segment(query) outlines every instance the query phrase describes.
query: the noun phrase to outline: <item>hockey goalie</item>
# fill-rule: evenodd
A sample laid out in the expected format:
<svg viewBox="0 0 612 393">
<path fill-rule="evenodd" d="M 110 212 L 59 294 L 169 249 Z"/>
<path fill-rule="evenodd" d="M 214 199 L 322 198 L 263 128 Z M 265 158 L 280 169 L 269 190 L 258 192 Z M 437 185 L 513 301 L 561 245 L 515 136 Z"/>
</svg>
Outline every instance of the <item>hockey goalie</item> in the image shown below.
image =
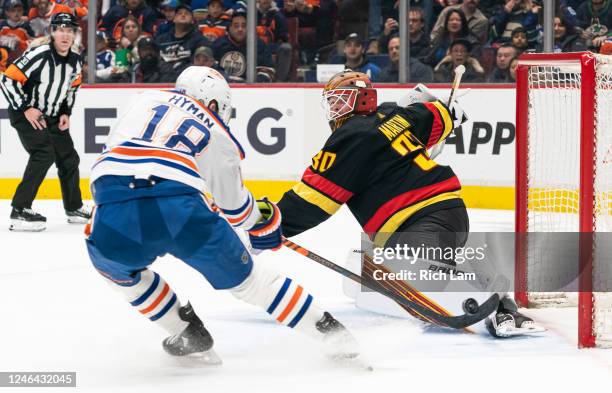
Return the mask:
<svg viewBox="0 0 612 393">
<path fill-rule="evenodd" d="M 431 158 L 430 149 L 439 152 L 446 138 L 467 119 L 457 100 L 445 104 L 431 93 L 425 86 L 419 85 L 397 104 L 377 105 L 377 93 L 366 74 L 345 70 L 331 78 L 324 88 L 322 101 L 332 133 L 304 173 L 300 182 L 284 194 L 278 205 L 282 213 L 282 233 L 289 238 L 317 226 L 336 212 L 345 203 L 375 247 L 390 248 L 409 246 L 456 248 L 465 246 L 469 231 L 469 221 L 458 178 L 449 166 L 440 165 Z M 532 319 L 518 312 L 516 305 L 505 293 L 501 293 L 501 299 L 496 311 L 479 324 L 495 337 L 505 337 L 543 331 Z M 429 293 L 413 291 L 411 295 L 434 311 L 450 315 L 465 306 L 465 299 L 482 299 L 489 295 L 480 290 L 477 294 L 433 292 Z M 380 312 L 386 310 L 381 304 L 388 300 L 375 293 L 371 293 L 375 300 L 358 305 Z M 442 266 L 456 266 L 453 258 L 427 261 Z M 364 279 L 374 271 L 371 261 L 362 262 Z M 401 292 L 403 288 L 391 283 L 380 283 Z"/>
</svg>

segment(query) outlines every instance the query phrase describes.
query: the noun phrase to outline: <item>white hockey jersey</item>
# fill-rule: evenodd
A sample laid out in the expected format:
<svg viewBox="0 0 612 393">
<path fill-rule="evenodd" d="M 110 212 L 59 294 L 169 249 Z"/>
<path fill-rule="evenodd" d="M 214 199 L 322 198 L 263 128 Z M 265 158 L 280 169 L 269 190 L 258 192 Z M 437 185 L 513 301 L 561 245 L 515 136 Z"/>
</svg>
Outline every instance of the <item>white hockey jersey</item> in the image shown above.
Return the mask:
<svg viewBox="0 0 612 393">
<path fill-rule="evenodd" d="M 131 106 L 112 128 L 103 152 L 92 168 L 91 185 L 101 176 L 109 175 L 132 176 L 145 179 L 154 176 L 183 183 L 192 187 L 203 193 L 209 192 L 214 198 L 216 205 L 221 208 L 228 220 L 233 226 L 248 229 L 258 221 L 260 216 L 253 197 L 242 181 L 240 162 L 244 157 L 243 149 L 224 124 L 203 105 L 190 97 L 174 91 L 149 90 L 136 95 Z"/>
</svg>

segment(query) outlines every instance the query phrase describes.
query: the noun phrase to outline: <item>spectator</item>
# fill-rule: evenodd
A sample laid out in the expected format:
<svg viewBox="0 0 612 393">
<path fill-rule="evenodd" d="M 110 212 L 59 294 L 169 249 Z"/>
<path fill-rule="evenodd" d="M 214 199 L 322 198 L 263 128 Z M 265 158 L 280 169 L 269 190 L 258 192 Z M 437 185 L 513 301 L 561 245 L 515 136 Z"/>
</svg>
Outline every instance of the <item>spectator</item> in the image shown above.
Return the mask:
<svg viewBox="0 0 612 393">
<path fill-rule="evenodd" d="M 388 48 L 389 64 L 381 73 L 380 78 L 380 82 L 399 82 L 399 63 L 400 39 L 396 34 L 388 40 Z M 416 58 L 411 56 L 409 59 L 409 81 L 415 83 L 429 83 L 433 81 L 433 73 L 432 68 L 424 64 Z"/>
<path fill-rule="evenodd" d="M 424 30 L 425 22 L 423 10 L 419 8 L 411 8 L 408 15 L 409 23 L 410 57 L 423 58 L 428 52 L 430 44 L 430 39 L 428 34 Z M 396 20 L 389 18 L 385 23 L 383 34 L 380 39 L 379 48 L 384 48 L 384 52 L 388 47 L 388 42 L 389 38 L 399 33 L 399 28 L 398 23 Z"/>
<path fill-rule="evenodd" d="M 107 41 L 104 32 L 98 31 L 96 34 L 96 80 L 107 81 L 111 78 L 111 76 L 114 70 L 116 70 L 115 63 L 115 56 L 112 50 L 107 48 Z"/>
<path fill-rule="evenodd" d="M 518 65 L 519 61 L 518 57 L 515 57 L 511 59 L 509 66 L 509 78 L 511 83 L 517 82 L 516 81 L 516 72 Z"/>
<path fill-rule="evenodd" d="M 87 0 L 51 0 L 56 3 L 62 5 L 71 9 L 71 13 L 76 16 L 80 20 L 88 15 L 88 7 Z"/>
<path fill-rule="evenodd" d="M 598 49 L 607 38 L 611 36 L 612 30 L 612 0 L 587 0 L 578 7 L 577 16 L 578 26 L 584 29 L 584 34 L 586 38 L 590 40 L 590 46 Z"/>
<path fill-rule="evenodd" d="M 155 41 L 160 51 L 161 59 L 173 66 L 173 73 L 176 77 L 186 68 L 191 65 L 191 61 L 196 48 L 209 45 L 209 42 L 202 35 L 193 22 L 193 15 L 190 7 L 186 5 L 179 5 L 176 10 L 174 21 L 174 26 L 168 33 L 158 36 Z"/>
<path fill-rule="evenodd" d="M 362 36 L 366 36 L 368 23 L 368 0 L 344 0 L 340 2 L 339 1 L 337 17 L 337 29 L 336 33 L 337 37 L 344 37 L 353 32 L 357 32 Z"/>
<path fill-rule="evenodd" d="M 486 42 L 488 35 L 488 31 L 489 25 L 487 17 L 478 9 L 479 0 L 464 0 L 462 4 L 451 6 L 444 8 L 438 17 L 431 33 L 431 39 L 432 41 L 436 40 L 443 30 L 444 23 L 449 12 L 457 9 L 461 9 L 465 15 L 470 32 L 476 36 L 480 41 L 482 43 Z"/>
<path fill-rule="evenodd" d="M 593 30 L 592 26 L 602 25 L 606 26 L 608 30 L 612 30 L 612 0 L 586 0 L 580 5 L 576 11 L 577 15 L 576 16 L 578 22 L 578 26 L 586 30 L 590 28 Z"/>
<path fill-rule="evenodd" d="M 471 42 L 465 39 L 455 39 L 450 46 L 450 54 L 443 59 L 434 69 L 434 81 L 440 83 L 452 83 L 455 76 L 455 68 L 460 65 L 464 65 L 466 69 L 461 82 L 472 83 L 484 82 L 484 70 L 476 58 L 470 57 Z"/>
<path fill-rule="evenodd" d="M 285 17 L 271 0 L 257 0 L 258 13 L 257 30 L 259 36 L 268 46 L 272 54 L 276 59 L 276 81 L 287 81 L 291 70 L 291 66 L 293 49 L 289 42 L 287 23 Z"/>
<path fill-rule="evenodd" d="M 585 0 L 559 0 L 557 7 L 557 13 L 564 16 L 568 21 L 570 23 L 574 26 L 578 26 L 577 14 L 576 11 L 580 4 Z"/>
<path fill-rule="evenodd" d="M 523 53 L 526 49 L 527 50 L 529 45 L 527 39 L 527 33 L 523 27 L 517 27 L 512 31 L 511 38 L 511 43 L 513 47 L 517 50 L 519 55 Z"/>
<path fill-rule="evenodd" d="M 230 81 L 239 82 L 244 82 L 246 79 L 246 71 L 247 67 L 246 56 L 246 11 L 238 10 L 233 12 L 228 30 L 226 35 L 214 41 L 211 47 L 215 56 L 219 63 L 219 67 L 226 73 Z M 257 79 L 258 82 L 269 82 L 273 81 L 275 70 L 274 70 L 271 56 L 264 42 L 259 37 L 257 40 L 257 64 L 258 68 Z"/>
<path fill-rule="evenodd" d="M 35 35 L 27 21 L 23 21 L 24 9 L 22 1 L 18 0 L 6 0 L 4 3 L 4 9 L 6 20 L 0 22 L 0 47 L 5 49 L 9 62 L 18 57 L 26 50 L 30 41 Z"/>
<path fill-rule="evenodd" d="M 506 83 L 510 82 L 508 70 L 509 69 L 510 61 L 518 55 L 518 51 L 510 43 L 506 43 L 497 49 L 496 58 L 496 63 L 495 67 L 490 74 L 486 82 L 493 83 Z"/>
<path fill-rule="evenodd" d="M 9 54 L 7 49 L 3 47 L 0 46 L 0 73 L 4 72 L 6 70 L 8 63 Z"/>
<path fill-rule="evenodd" d="M 317 50 L 332 43 L 334 39 L 334 28 L 336 20 L 337 6 L 335 0 L 285 0 L 282 11 L 286 18 L 297 17 L 300 30 L 298 37 L 300 48 L 305 57 L 305 62 L 309 63 L 314 60 Z M 304 28 L 308 28 L 307 32 Z"/>
<path fill-rule="evenodd" d="M 126 0 L 124 4 L 118 3 L 109 9 L 102 19 L 100 30 L 106 31 L 108 37 L 111 37 L 117 40 L 121 37 L 121 27 L 127 16 L 132 15 L 137 19 L 142 31 L 149 35 L 154 34 L 154 28 L 157 17 L 156 12 L 150 7 L 145 4 L 144 0 Z"/>
<path fill-rule="evenodd" d="M 211 42 L 215 41 L 216 39 L 225 35 L 230 22 L 230 17 L 224 12 L 223 1 L 221 0 L 210 0 L 208 4 L 208 17 L 199 22 L 199 31 Z"/>
<path fill-rule="evenodd" d="M 459 9 L 455 9 L 448 12 L 442 30 L 435 40 L 431 42 L 428 52 L 424 59 L 425 63 L 433 66 L 439 63 L 448 53 L 452 42 L 458 39 L 464 39 L 470 42 L 471 52 L 472 57 L 478 58 L 480 55 L 481 46 L 477 37 L 470 33 L 464 13 Z"/>
<path fill-rule="evenodd" d="M 122 24 L 121 35 L 117 47 L 116 56 L 120 57 L 122 65 L 128 66 L 136 63 L 139 61 L 136 44 L 142 33 L 138 20 L 133 15 L 129 15 Z M 123 55 L 118 55 L 122 51 Z"/>
<path fill-rule="evenodd" d="M 574 52 L 585 51 L 588 49 L 585 41 L 576 30 L 574 26 L 568 22 L 568 20 L 563 16 L 554 18 L 554 45 L 553 52 Z"/>
<path fill-rule="evenodd" d="M 212 68 L 215 68 L 215 60 L 213 52 L 209 47 L 205 46 L 200 46 L 202 47 L 197 48 L 194 54 L 193 65 L 198 66 L 204 66 Z"/>
<path fill-rule="evenodd" d="M 368 46 L 366 54 L 374 55 L 380 53 L 379 46 L 379 41 L 381 37 L 382 20 L 382 0 L 368 0 Z"/>
<path fill-rule="evenodd" d="M 538 23 L 538 14 L 542 5 L 534 5 L 531 0 L 507 0 L 504 6 L 499 9 L 493 16 L 491 20 L 493 30 L 495 37 L 494 42 L 499 43 L 510 42 L 512 31 L 518 27 L 523 27 L 526 32 L 529 48 L 534 48 L 538 37 L 537 25 Z"/>
<path fill-rule="evenodd" d="M 140 61 L 135 68 L 135 81 L 139 83 L 173 83 L 177 77 L 171 65 L 161 60 L 158 47 L 153 39 L 149 37 L 145 37 L 138 41 L 137 46 L 138 54 Z"/>
<path fill-rule="evenodd" d="M 46 0 L 39 0 L 35 7 L 31 7 L 28 14 L 29 23 L 34 33 L 35 37 L 41 37 L 47 34 L 50 23 L 51 16 L 61 12 L 72 13 L 71 9 L 65 5 L 59 4 L 54 1 Z"/>
<path fill-rule="evenodd" d="M 161 11 L 164 16 L 164 18 L 161 22 L 157 24 L 155 35 L 157 36 L 168 33 L 174 26 L 174 22 L 173 21 L 176 13 L 176 9 L 178 6 L 178 0 L 165 0 L 160 6 Z"/>
<path fill-rule="evenodd" d="M 347 36 L 344 41 L 344 55 L 343 60 L 345 60 L 345 67 L 354 71 L 366 73 L 372 82 L 377 82 L 381 69 L 368 59 L 364 49 L 363 40 L 357 33 L 352 33 Z"/>
</svg>

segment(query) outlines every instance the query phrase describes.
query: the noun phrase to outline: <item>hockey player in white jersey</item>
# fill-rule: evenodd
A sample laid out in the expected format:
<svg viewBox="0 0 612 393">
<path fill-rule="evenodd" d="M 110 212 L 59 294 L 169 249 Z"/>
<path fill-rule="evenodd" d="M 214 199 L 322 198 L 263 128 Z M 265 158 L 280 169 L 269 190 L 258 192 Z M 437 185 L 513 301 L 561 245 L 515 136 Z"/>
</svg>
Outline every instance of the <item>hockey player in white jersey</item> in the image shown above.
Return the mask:
<svg viewBox="0 0 612 393">
<path fill-rule="evenodd" d="M 281 246 L 280 212 L 275 204 L 265 199 L 256 201 L 242 182 L 240 163 L 245 153 L 227 126 L 231 113 L 230 87 L 219 73 L 209 67 L 189 67 L 177 79 L 175 91 L 148 90 L 138 95 L 134 103 L 112 128 L 104 151 L 92 167 L 91 188 L 96 204 L 92 221 L 86 230 L 88 251 L 94 266 L 126 299 L 136 310 L 167 331 L 169 335 L 163 342 L 164 351 L 176 356 L 197 356 L 212 364 L 220 361 L 212 349 L 213 339 L 189 303 L 181 305 L 172 289 L 159 274 L 148 268 L 157 257 L 170 254 L 185 262 L 203 275 L 215 289 L 228 290 L 239 299 L 261 307 L 280 323 L 301 331 L 325 343 L 332 356 L 352 358 L 358 356 L 355 341 L 342 324 L 316 306 L 312 296 L 293 280 L 255 263 L 233 228 L 247 230 L 253 249 L 277 249 Z"/>
</svg>

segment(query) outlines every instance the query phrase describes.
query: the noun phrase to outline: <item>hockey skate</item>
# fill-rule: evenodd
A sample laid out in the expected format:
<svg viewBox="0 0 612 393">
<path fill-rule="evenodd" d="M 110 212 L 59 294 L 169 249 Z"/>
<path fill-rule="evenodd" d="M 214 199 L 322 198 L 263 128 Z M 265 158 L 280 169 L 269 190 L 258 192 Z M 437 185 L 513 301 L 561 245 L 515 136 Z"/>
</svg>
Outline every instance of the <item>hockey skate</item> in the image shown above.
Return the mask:
<svg viewBox="0 0 612 393">
<path fill-rule="evenodd" d="M 46 229 L 46 218 L 40 214 L 36 213 L 32 209 L 28 208 L 13 208 L 10 216 L 11 222 L 8 230 L 15 231 L 22 231 L 37 232 L 42 231 Z"/>
<path fill-rule="evenodd" d="M 501 300 L 500 305 L 496 314 L 491 316 L 486 319 L 485 324 L 488 331 L 493 337 L 503 338 L 545 332 L 545 328 L 535 323 L 533 319 L 518 312 L 518 308 L 512 299 L 506 297 Z"/>
<path fill-rule="evenodd" d="M 372 370 L 372 367 L 364 363 L 363 356 L 360 356 L 359 347 L 358 343 L 348 330 L 328 312 L 324 312 L 323 318 L 316 323 L 316 329 L 324 335 L 323 341 L 326 348 L 327 356 L 334 361 L 343 365 L 354 365 L 361 366 L 370 371 Z"/>
<path fill-rule="evenodd" d="M 165 351 L 169 354 L 173 356 L 184 358 L 194 359 L 204 364 L 213 365 L 220 365 L 222 361 L 213 349 L 214 340 L 199 318 L 195 313 L 190 303 L 179 309 L 179 315 L 182 320 L 190 323 L 181 333 L 165 338 L 162 344 Z"/>
<path fill-rule="evenodd" d="M 67 222 L 73 224 L 86 224 L 91 217 L 91 208 L 85 205 L 80 208 L 75 210 L 65 212 L 67 217 Z"/>
</svg>

